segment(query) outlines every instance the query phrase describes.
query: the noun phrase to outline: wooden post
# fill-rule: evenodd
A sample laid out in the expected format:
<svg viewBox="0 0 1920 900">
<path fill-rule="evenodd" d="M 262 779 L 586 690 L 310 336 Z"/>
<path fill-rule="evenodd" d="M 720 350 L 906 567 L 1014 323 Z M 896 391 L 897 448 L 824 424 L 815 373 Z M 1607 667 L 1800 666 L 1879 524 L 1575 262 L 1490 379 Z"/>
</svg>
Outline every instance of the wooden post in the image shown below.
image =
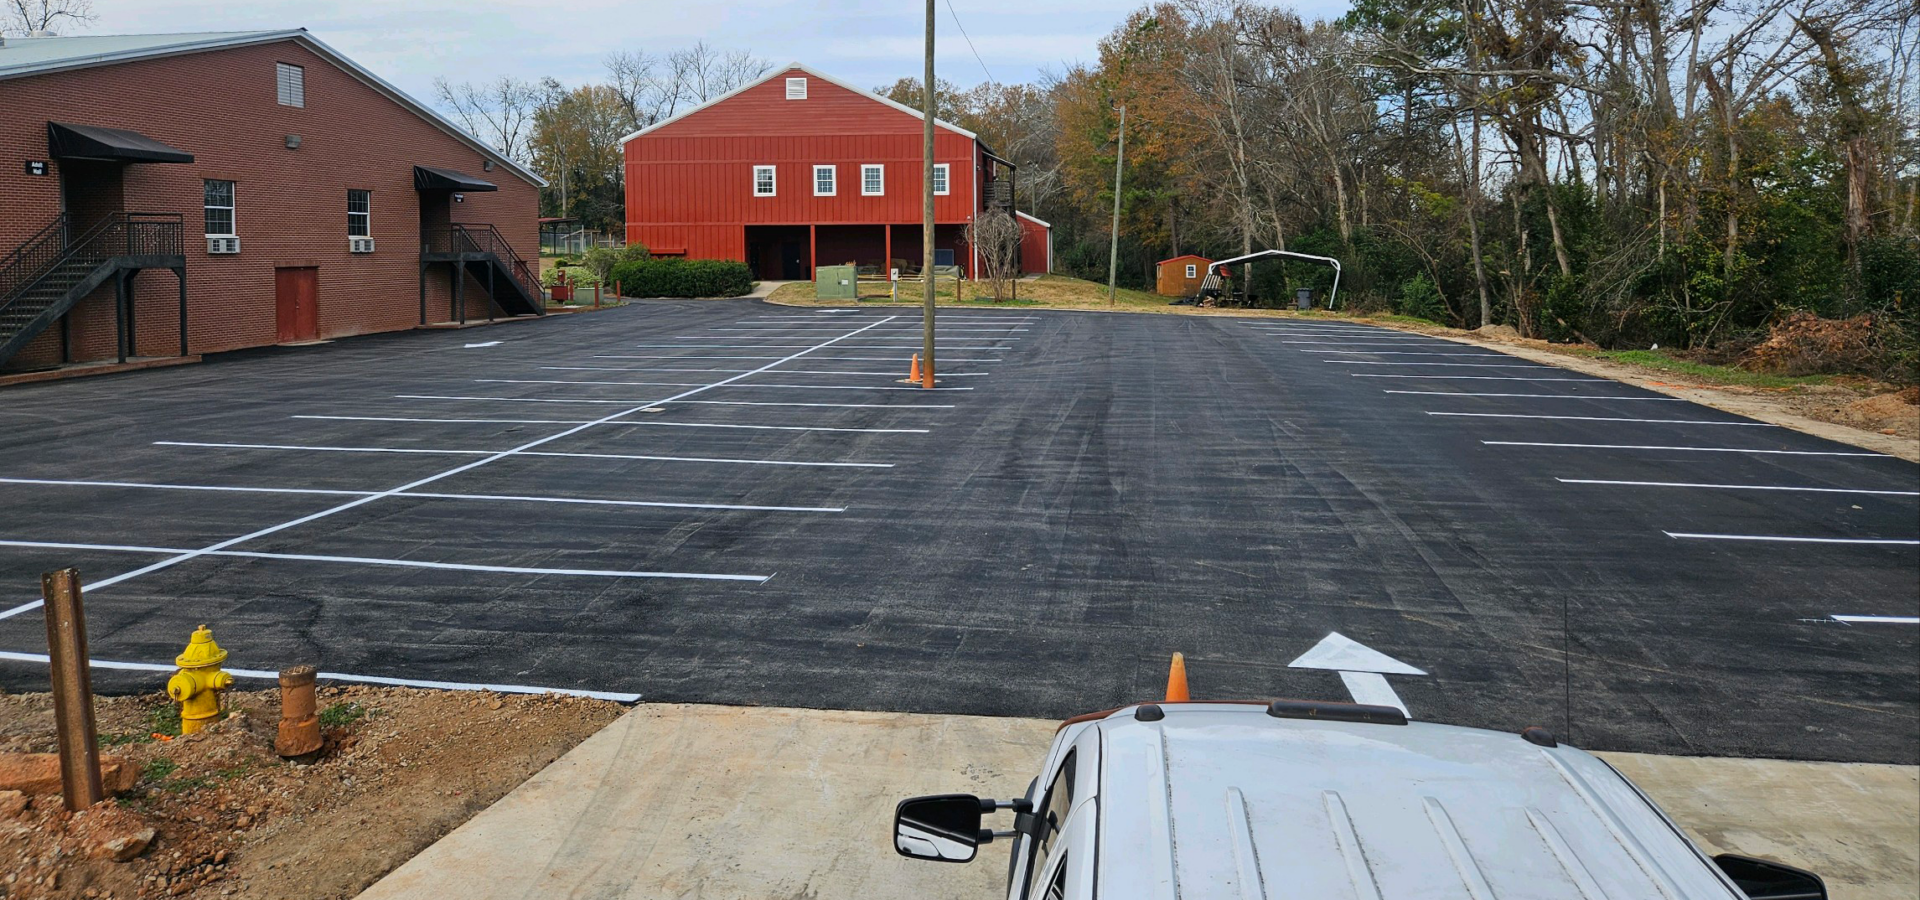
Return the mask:
<svg viewBox="0 0 1920 900">
<path fill-rule="evenodd" d="M 69 568 L 43 574 L 43 592 L 63 796 L 68 811 L 80 811 L 104 799 L 99 763 L 83 605 L 78 569 Z"/>
</svg>

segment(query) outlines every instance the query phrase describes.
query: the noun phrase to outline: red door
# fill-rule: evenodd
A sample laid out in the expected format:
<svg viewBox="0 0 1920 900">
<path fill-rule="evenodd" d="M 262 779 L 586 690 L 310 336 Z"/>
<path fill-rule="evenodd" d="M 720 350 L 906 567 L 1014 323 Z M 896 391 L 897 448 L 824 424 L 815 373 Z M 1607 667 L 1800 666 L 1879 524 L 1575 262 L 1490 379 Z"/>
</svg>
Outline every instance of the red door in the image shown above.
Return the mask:
<svg viewBox="0 0 1920 900">
<path fill-rule="evenodd" d="M 277 321 L 277 340 L 282 344 L 317 340 L 319 336 L 317 301 L 318 268 L 310 267 L 275 269 L 275 290 Z"/>
</svg>

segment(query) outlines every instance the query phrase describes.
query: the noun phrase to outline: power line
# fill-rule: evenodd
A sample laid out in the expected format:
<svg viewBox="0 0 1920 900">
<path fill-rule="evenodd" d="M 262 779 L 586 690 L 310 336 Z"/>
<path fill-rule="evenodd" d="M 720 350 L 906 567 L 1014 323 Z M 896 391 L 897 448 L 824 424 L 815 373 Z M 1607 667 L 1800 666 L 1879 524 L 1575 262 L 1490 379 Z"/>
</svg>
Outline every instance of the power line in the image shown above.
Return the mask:
<svg viewBox="0 0 1920 900">
<path fill-rule="evenodd" d="M 945 0 L 957 28 L 986 75 L 989 83 L 997 83 L 993 76 L 974 46 L 961 23 L 953 6 L 951 0 Z"/>
</svg>

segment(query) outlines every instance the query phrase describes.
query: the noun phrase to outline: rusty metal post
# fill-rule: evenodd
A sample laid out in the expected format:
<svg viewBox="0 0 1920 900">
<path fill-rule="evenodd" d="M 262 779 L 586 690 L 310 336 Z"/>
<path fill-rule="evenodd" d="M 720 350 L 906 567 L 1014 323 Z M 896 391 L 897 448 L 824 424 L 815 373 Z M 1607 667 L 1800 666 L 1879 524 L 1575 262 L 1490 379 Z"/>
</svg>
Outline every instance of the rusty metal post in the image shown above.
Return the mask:
<svg viewBox="0 0 1920 900">
<path fill-rule="evenodd" d="M 303 665 L 282 670 L 278 677 L 281 693 L 281 717 L 274 751 L 283 758 L 301 757 L 321 749 L 322 741 L 316 710 L 315 682 L 317 673 L 315 667 Z"/>
<path fill-rule="evenodd" d="M 104 799 L 98 753 L 81 587 L 78 569 L 69 568 L 43 574 L 43 592 L 63 796 L 68 811 L 80 811 Z"/>
</svg>

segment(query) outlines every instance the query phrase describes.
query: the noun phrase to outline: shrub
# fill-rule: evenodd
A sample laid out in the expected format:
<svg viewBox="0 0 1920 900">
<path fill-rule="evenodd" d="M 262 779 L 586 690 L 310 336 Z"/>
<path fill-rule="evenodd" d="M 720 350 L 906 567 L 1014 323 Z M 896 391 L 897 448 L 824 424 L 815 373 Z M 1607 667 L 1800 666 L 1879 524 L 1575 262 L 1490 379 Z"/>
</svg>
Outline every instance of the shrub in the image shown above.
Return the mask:
<svg viewBox="0 0 1920 900">
<path fill-rule="evenodd" d="M 611 280 L 618 282 L 625 297 L 735 297 L 750 293 L 754 283 L 751 270 L 745 263 L 728 260 L 701 260 L 667 257 L 625 261 L 614 266 L 610 272 Z"/>
<path fill-rule="evenodd" d="M 1437 323 L 1445 321 L 1448 317 L 1446 305 L 1436 285 L 1423 273 L 1415 276 L 1401 285 L 1399 301 L 1395 304 L 1397 313 Z"/>
<path fill-rule="evenodd" d="M 614 267 L 621 263 L 650 259 L 650 253 L 644 245 L 638 242 L 633 242 L 620 249 L 613 249 L 597 247 L 588 250 L 581 260 L 580 265 L 590 271 L 600 284 L 607 284 L 612 282 L 611 273 Z"/>
</svg>

